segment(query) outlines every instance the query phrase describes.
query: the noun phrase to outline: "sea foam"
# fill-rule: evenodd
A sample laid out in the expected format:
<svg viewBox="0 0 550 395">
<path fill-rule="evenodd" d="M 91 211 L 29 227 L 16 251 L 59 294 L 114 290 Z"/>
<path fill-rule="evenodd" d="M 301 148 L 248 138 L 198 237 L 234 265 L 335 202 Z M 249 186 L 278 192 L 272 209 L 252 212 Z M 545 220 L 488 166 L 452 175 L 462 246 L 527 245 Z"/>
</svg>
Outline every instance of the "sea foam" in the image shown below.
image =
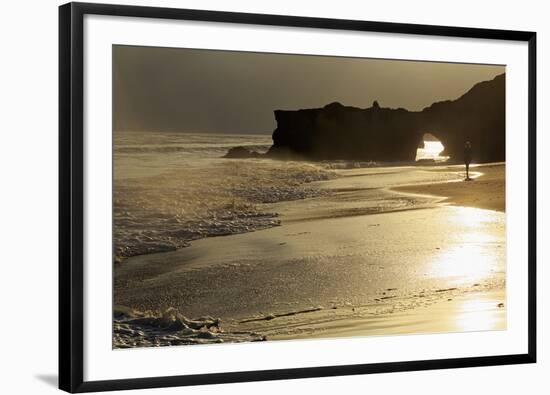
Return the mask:
<svg viewBox="0 0 550 395">
<path fill-rule="evenodd" d="M 330 178 L 332 173 L 323 166 L 304 162 L 285 162 L 266 159 L 242 160 L 224 159 L 220 157 L 227 147 L 237 145 L 267 149 L 271 139 L 267 136 L 229 136 L 150 133 L 115 133 L 113 210 L 114 224 L 114 249 L 115 263 L 131 256 L 173 250 L 188 246 L 190 241 L 200 238 L 241 233 L 272 227 L 280 224 L 277 214 L 265 208 L 263 204 L 319 196 L 328 192 L 315 187 L 310 183 Z"/>
</svg>

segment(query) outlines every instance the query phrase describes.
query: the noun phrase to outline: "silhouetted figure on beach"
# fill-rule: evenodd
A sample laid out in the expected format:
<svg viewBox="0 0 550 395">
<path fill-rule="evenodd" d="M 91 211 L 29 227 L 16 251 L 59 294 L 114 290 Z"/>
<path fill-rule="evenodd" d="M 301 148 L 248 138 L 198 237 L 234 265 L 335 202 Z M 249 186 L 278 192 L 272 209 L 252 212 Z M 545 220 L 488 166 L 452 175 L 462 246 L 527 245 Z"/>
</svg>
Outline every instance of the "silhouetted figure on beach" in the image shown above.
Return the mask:
<svg viewBox="0 0 550 395">
<path fill-rule="evenodd" d="M 466 141 L 464 149 L 464 161 L 466 168 L 466 176 L 465 181 L 470 181 L 471 179 L 469 176 L 469 166 L 471 162 L 472 158 L 472 149 L 470 141 Z"/>
</svg>

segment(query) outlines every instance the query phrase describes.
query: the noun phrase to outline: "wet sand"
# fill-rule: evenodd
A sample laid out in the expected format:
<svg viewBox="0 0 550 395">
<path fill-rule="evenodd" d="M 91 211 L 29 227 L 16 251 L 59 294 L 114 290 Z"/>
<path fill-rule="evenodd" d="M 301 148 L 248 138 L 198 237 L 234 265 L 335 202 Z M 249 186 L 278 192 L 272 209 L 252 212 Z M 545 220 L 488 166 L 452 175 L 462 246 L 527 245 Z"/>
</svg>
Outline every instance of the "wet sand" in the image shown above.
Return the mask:
<svg viewBox="0 0 550 395">
<path fill-rule="evenodd" d="M 475 165 L 470 168 L 474 172 L 482 172 L 482 175 L 468 182 L 446 183 L 436 183 L 405 186 L 395 188 L 396 191 L 401 191 L 414 193 L 434 195 L 444 197 L 446 202 L 461 206 L 473 207 L 504 212 L 505 210 L 505 164 L 489 164 L 487 165 Z M 433 171 L 442 171 L 440 168 Z"/>
<path fill-rule="evenodd" d="M 499 177 L 504 175 L 504 165 L 492 165 L 472 169 L 476 181 L 462 182 L 461 168 L 452 166 L 414 167 L 341 170 L 338 178 L 314 183 L 317 187 L 329 190 L 329 194 L 320 197 L 265 205 L 269 209 L 279 213 L 282 226 L 241 234 L 193 240 L 190 247 L 174 251 L 133 257 L 115 267 L 115 303 L 143 311 L 174 307 L 191 318 L 207 314 L 221 318 L 223 330 L 255 332 L 270 339 L 372 335 L 505 329 L 505 214 L 494 209 L 503 205 L 504 194 L 493 196 L 491 190 L 499 188 Z M 459 190 L 466 187 L 476 189 L 478 196 L 470 199 Z M 446 197 L 450 195 L 455 206 L 448 205 Z"/>
<path fill-rule="evenodd" d="M 310 338 L 331 338 L 357 336 L 377 336 L 444 333 L 454 333 L 472 331 L 501 330 L 506 329 L 506 315 L 504 290 L 493 290 L 489 291 L 467 293 L 445 299 L 437 303 L 391 313 L 381 314 L 372 313 L 369 309 L 354 308 L 350 311 L 342 311 L 334 310 L 310 315 L 307 322 L 296 322 L 291 319 L 278 321 L 279 329 L 272 334 L 266 333 L 267 339 L 278 340 L 305 339 Z M 273 328 L 266 327 L 267 331 Z M 256 330 L 261 329 L 256 325 Z"/>
</svg>

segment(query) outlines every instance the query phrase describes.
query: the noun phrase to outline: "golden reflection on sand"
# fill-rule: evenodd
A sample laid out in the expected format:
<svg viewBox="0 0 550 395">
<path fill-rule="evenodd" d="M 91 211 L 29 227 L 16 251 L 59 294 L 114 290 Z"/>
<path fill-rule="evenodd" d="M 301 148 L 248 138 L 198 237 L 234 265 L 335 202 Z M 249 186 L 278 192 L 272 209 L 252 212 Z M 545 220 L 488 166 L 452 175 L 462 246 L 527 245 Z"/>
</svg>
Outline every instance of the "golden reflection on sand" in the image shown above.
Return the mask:
<svg viewBox="0 0 550 395">
<path fill-rule="evenodd" d="M 497 264 L 495 257 L 484 246 L 477 244 L 469 244 L 462 246 L 458 246 L 450 248 L 436 257 L 428 272 L 430 276 L 437 277 L 448 277 L 450 281 L 454 278 L 461 282 L 466 281 L 480 281 L 489 276 Z"/>
<path fill-rule="evenodd" d="M 434 255 L 433 259 L 428 264 L 428 275 L 434 277 L 448 278 L 450 286 L 460 283 L 475 283 L 490 278 L 495 271 L 499 270 L 499 265 L 502 258 L 500 254 L 496 254 L 494 246 L 500 247 L 501 237 L 492 227 L 487 227 L 486 224 L 494 223 L 499 220 L 496 212 L 472 208 L 456 207 L 448 219 L 455 225 L 459 225 L 464 230 L 458 234 L 451 235 L 451 243 L 446 247 L 441 248 L 440 252 Z"/>
<path fill-rule="evenodd" d="M 458 331 L 473 331 L 506 329 L 504 315 L 498 310 L 503 308 L 504 304 L 499 307 L 499 301 L 494 299 L 485 297 L 480 294 L 479 298 L 475 298 L 467 299 L 460 304 L 455 315 L 456 329 Z"/>
</svg>

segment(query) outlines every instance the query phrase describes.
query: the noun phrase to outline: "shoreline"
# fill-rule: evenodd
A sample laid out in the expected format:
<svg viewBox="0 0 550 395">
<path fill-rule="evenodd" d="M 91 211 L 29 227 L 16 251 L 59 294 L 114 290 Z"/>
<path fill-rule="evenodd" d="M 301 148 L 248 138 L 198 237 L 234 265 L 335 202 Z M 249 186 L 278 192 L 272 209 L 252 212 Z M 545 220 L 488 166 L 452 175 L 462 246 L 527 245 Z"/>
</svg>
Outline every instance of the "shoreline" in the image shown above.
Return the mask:
<svg viewBox="0 0 550 395">
<path fill-rule="evenodd" d="M 312 198 L 323 197 L 322 193 L 342 192 L 335 188 L 329 187 L 333 181 L 350 177 L 363 177 L 364 174 L 353 175 L 353 171 L 378 170 L 389 172 L 399 169 L 406 168 L 436 173 L 441 172 L 458 173 L 457 169 L 463 169 L 462 165 L 438 163 L 432 165 L 418 164 L 405 164 L 396 163 L 380 166 L 353 168 L 335 168 L 329 167 L 324 171 L 335 173 L 326 180 L 318 180 L 303 183 L 298 187 L 306 187 L 313 186 L 312 190 L 317 190 L 318 197 L 314 192 L 309 196 L 279 200 L 273 203 L 263 202 L 251 213 L 243 213 L 243 218 L 261 219 L 261 223 L 245 223 L 242 228 L 227 230 L 217 233 L 193 234 L 189 231 L 187 236 L 175 244 L 171 241 L 168 245 L 164 240 L 154 240 L 148 241 L 146 251 L 133 251 L 121 256 L 115 254 L 114 264 L 118 265 L 133 257 L 173 251 L 189 247 L 193 242 L 207 238 L 254 232 L 282 225 L 280 219 L 281 211 L 294 212 L 293 208 L 288 206 L 298 204 Z M 504 196 L 505 192 L 505 186 L 504 179 L 505 167 L 504 163 L 472 165 L 470 173 L 476 177 L 469 183 L 457 182 L 461 180 L 441 181 L 389 187 L 378 189 L 428 200 L 428 204 L 410 208 L 387 209 L 381 212 L 395 212 L 429 207 L 441 202 L 454 204 L 460 206 L 472 207 L 504 212 L 505 208 Z M 352 211 L 333 212 L 323 215 L 329 218 L 335 216 L 366 215 L 381 213 L 378 209 L 365 209 Z M 300 214 L 296 220 L 317 219 L 322 217 L 308 214 L 309 219 Z M 481 169 L 483 173 L 475 175 Z M 463 188 L 464 184 L 469 184 L 467 188 Z M 316 189 L 316 184 L 322 186 Z"/>
<path fill-rule="evenodd" d="M 313 183 L 316 187 L 334 192 L 313 198 L 264 204 L 261 208 L 279 213 L 281 226 L 220 237 L 210 237 L 192 241 L 191 246 L 174 251 L 136 256 L 115 267 L 115 303 L 142 311 L 174 308 L 195 318 L 210 314 L 223 320 L 225 330 L 234 333 L 241 331 L 257 333 L 270 339 L 379 335 L 383 334 L 448 332 L 462 330 L 453 328 L 451 312 L 444 321 L 443 313 L 450 309 L 460 315 L 460 306 L 469 306 L 477 312 L 476 301 L 491 300 L 490 308 L 479 310 L 480 324 L 467 330 L 484 330 L 484 322 L 492 322 L 492 329 L 503 329 L 505 308 L 495 306 L 505 301 L 505 286 L 503 212 L 448 206 L 449 199 L 442 193 L 464 185 L 457 171 L 458 166 L 413 166 L 398 168 L 365 168 L 340 170 L 340 177 Z M 468 183 L 487 195 L 487 182 L 504 176 L 504 164 L 475 166 L 472 171 L 483 173 L 476 181 Z M 487 235 L 483 242 L 464 243 L 464 238 L 476 237 L 481 230 Z M 463 217 L 476 218 L 474 229 L 464 228 Z M 412 231 L 427 227 L 431 229 L 429 233 Z M 431 194 L 433 188 L 439 188 L 440 194 Z M 477 207 L 479 201 L 472 201 L 470 206 Z M 469 265 L 460 265 L 465 259 Z"/>
<path fill-rule="evenodd" d="M 460 206 L 479 208 L 502 212 L 505 212 L 505 163 L 497 164 L 482 164 L 471 167 L 472 172 L 480 171 L 482 174 L 468 182 L 429 183 L 394 187 L 391 189 L 397 192 L 403 192 L 437 196 L 442 197 L 444 202 Z M 440 169 L 432 170 L 429 171 L 441 171 Z"/>
</svg>

